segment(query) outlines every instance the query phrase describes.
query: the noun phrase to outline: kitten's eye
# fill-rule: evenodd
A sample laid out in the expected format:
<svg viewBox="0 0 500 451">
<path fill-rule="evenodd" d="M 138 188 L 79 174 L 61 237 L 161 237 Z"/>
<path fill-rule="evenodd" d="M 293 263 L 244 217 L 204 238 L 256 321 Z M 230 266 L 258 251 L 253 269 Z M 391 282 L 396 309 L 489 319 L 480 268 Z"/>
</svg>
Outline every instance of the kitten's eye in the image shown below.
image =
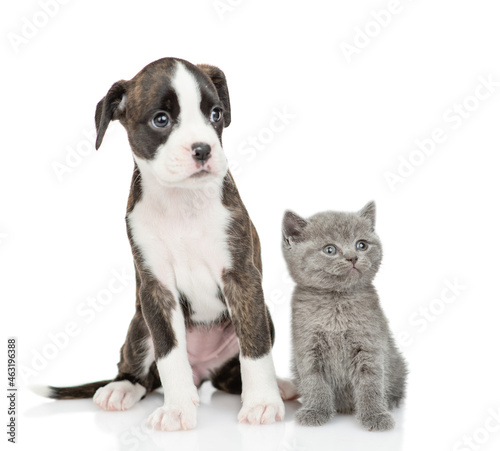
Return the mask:
<svg viewBox="0 0 500 451">
<path fill-rule="evenodd" d="M 211 122 L 215 122 L 213 123 L 219 122 L 222 118 L 222 109 L 218 107 L 214 107 L 211 112 L 210 118 Z"/>
<path fill-rule="evenodd" d="M 156 128 L 163 128 L 167 127 L 170 123 L 170 120 L 168 114 L 164 111 L 158 111 L 154 116 L 152 120 L 152 125 Z"/>
<path fill-rule="evenodd" d="M 323 248 L 323 252 L 328 255 L 335 255 L 337 252 L 337 248 L 333 245 L 328 245 Z"/>
<path fill-rule="evenodd" d="M 368 248 L 368 244 L 364 241 L 361 240 L 356 243 L 356 249 L 362 251 L 366 251 Z"/>
</svg>

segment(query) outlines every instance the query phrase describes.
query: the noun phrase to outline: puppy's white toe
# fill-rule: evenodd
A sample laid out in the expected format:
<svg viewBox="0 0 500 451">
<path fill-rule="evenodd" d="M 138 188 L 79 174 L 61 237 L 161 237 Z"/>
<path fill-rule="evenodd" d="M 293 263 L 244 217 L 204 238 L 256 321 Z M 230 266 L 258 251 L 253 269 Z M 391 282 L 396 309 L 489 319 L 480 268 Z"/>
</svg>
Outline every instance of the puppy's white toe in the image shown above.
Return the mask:
<svg viewBox="0 0 500 451">
<path fill-rule="evenodd" d="M 271 424 L 277 421 L 282 421 L 284 417 L 284 405 L 281 399 L 266 402 L 244 403 L 242 408 L 239 413 L 238 420 L 240 423 L 261 424 Z"/>
<path fill-rule="evenodd" d="M 112 382 L 103 387 L 99 388 L 94 395 L 93 402 L 104 410 L 126 410 L 130 408 L 139 401 L 146 392 L 146 389 L 138 383 L 134 384 L 127 380 Z"/>
<path fill-rule="evenodd" d="M 165 431 L 174 431 L 195 429 L 196 425 L 196 407 L 194 403 L 189 403 L 189 402 L 182 406 L 178 405 L 168 405 L 158 408 L 152 413 L 148 419 L 148 423 L 155 429 Z"/>
</svg>

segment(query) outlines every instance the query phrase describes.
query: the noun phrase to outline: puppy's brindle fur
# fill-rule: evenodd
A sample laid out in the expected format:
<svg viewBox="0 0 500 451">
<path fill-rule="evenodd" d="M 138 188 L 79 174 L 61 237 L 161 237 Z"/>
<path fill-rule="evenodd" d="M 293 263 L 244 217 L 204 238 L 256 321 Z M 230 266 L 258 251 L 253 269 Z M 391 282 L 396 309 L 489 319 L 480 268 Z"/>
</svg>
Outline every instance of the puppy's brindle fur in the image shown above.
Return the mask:
<svg viewBox="0 0 500 451">
<path fill-rule="evenodd" d="M 100 147 L 110 120 L 119 120 L 127 131 L 135 162 L 126 216 L 127 229 L 135 265 L 137 286 L 136 312 L 130 325 L 125 343 L 121 349 L 118 376 L 112 381 L 104 381 L 73 387 L 49 387 L 43 394 L 58 399 L 94 397 L 95 403 L 108 410 L 126 409 L 162 384 L 165 391 L 165 404 L 151 415 L 150 421 L 155 428 L 166 430 L 191 429 L 196 425 L 197 390 L 193 383 L 186 351 L 186 330 L 209 330 L 214 327 L 234 327 L 240 349 L 207 374 L 215 387 L 230 393 L 242 393 L 243 405 L 238 418 L 252 423 L 269 423 L 283 418 L 284 409 L 276 381 L 271 355 L 274 332 L 270 316 L 265 305 L 261 283 L 262 268 L 259 238 L 240 197 L 222 152 L 222 131 L 231 121 L 230 101 L 225 77 L 221 69 L 206 65 L 193 65 L 180 59 L 166 58 L 150 63 L 132 79 L 115 83 L 97 106 L 95 119 L 97 131 L 96 149 Z M 201 236 L 193 237 L 195 245 L 187 239 L 186 252 L 202 248 L 199 256 L 177 253 L 177 244 L 167 241 L 185 238 L 175 227 L 177 215 L 187 233 L 197 234 L 198 222 L 209 221 L 213 214 L 213 225 L 201 230 Z M 213 135 L 209 160 L 200 161 L 189 147 L 198 144 L 187 139 L 201 136 L 209 139 Z M 182 285 L 196 293 L 198 282 L 184 283 L 211 273 L 213 280 L 203 280 L 207 299 L 190 298 Z M 167 112 L 169 126 L 158 128 L 153 121 L 158 111 Z M 197 127 L 205 131 L 187 130 L 193 115 L 198 118 Z M 174 271 L 192 267 L 196 274 L 179 274 Z M 198 112 L 194 111 L 192 99 L 199 99 Z M 205 258 L 210 261 L 203 267 L 197 263 Z M 163 248 L 173 255 L 158 255 Z M 214 230 L 219 223 L 226 230 Z M 174 218 L 169 220 L 170 207 Z M 188 113 L 181 108 L 191 108 Z"/>
</svg>

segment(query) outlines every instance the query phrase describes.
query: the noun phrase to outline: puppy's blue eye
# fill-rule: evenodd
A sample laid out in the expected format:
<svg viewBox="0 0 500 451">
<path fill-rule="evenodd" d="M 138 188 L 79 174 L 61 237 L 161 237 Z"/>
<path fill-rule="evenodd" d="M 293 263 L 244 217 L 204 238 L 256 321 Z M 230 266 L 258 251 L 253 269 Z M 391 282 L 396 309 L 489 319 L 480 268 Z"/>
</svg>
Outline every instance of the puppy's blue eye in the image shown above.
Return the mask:
<svg viewBox="0 0 500 451">
<path fill-rule="evenodd" d="M 152 120 L 152 123 L 154 127 L 159 128 L 163 128 L 169 125 L 170 121 L 169 117 L 167 113 L 163 111 L 159 111 L 161 112 L 156 113 Z"/>
<path fill-rule="evenodd" d="M 222 118 L 222 109 L 217 107 L 214 107 L 212 111 L 211 110 L 210 120 L 215 123 L 215 122 L 219 122 Z"/>
<path fill-rule="evenodd" d="M 328 255 L 335 255 L 337 252 L 337 248 L 333 245 L 328 245 L 323 248 L 323 252 Z"/>
<path fill-rule="evenodd" d="M 362 251 L 366 251 L 368 248 L 368 244 L 364 241 L 361 240 L 356 243 L 356 249 Z"/>
</svg>

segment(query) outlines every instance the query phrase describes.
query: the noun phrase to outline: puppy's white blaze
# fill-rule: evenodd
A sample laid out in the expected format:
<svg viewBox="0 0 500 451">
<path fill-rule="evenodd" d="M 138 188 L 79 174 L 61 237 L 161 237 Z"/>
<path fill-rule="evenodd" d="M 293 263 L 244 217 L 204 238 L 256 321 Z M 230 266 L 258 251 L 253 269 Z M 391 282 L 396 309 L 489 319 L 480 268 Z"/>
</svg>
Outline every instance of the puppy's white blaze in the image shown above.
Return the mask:
<svg viewBox="0 0 500 451">
<path fill-rule="evenodd" d="M 211 141 L 217 138 L 214 130 L 207 122 L 206 118 L 202 114 L 200 109 L 201 99 L 201 95 L 198 84 L 193 76 L 185 67 L 182 63 L 178 62 L 176 68 L 175 76 L 172 81 L 172 85 L 176 92 L 180 110 L 180 115 L 179 117 L 181 126 L 178 130 L 179 135 L 182 131 L 187 140 L 194 142 L 198 142 L 198 136 L 202 136 L 206 137 L 208 135 L 212 138 Z"/>
<path fill-rule="evenodd" d="M 197 390 L 194 384 L 192 370 L 188 360 L 187 349 L 185 325 L 180 305 L 178 303 L 172 313 L 172 325 L 177 343 L 175 348 L 170 351 L 166 356 L 157 360 L 157 366 L 162 385 L 164 389 L 164 402 L 165 406 L 178 405 L 182 406 L 183 404 L 196 402 Z"/>
<path fill-rule="evenodd" d="M 218 136 L 210 122 L 203 114 L 201 110 L 201 94 L 197 81 L 182 63 L 178 62 L 172 81 L 172 86 L 176 93 L 179 104 L 180 111 L 177 124 L 170 134 L 166 142 L 158 147 L 155 157 L 151 162 L 134 157 L 142 173 L 145 165 L 150 166 L 156 177 L 166 185 L 182 187 L 199 186 L 204 182 L 200 180 L 192 180 L 188 178 L 200 169 L 200 165 L 192 157 L 192 144 L 200 142 L 211 145 L 211 156 L 205 163 L 203 167 L 221 180 L 227 171 L 227 160 L 223 152 Z"/>
</svg>

